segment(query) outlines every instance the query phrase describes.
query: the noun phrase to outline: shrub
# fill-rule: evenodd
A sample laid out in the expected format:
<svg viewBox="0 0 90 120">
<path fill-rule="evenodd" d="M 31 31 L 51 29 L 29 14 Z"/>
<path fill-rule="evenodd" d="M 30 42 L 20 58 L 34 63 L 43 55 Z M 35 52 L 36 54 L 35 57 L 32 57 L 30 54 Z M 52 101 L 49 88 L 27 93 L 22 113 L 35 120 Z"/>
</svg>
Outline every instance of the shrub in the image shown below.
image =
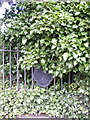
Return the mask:
<svg viewBox="0 0 90 120">
<path fill-rule="evenodd" d="M 21 49 L 22 51 L 22 55 L 20 59 L 20 62 L 22 69 L 26 66 L 28 70 L 32 67 L 43 67 L 44 71 L 48 71 L 56 77 L 62 77 L 63 74 L 66 74 L 71 71 L 76 72 L 78 71 L 83 72 L 90 73 L 89 68 L 90 70 L 90 58 L 89 60 L 90 54 L 90 42 L 89 37 L 90 39 L 89 32 L 90 28 L 89 17 L 90 17 L 89 10 L 89 6 L 90 5 L 85 2 L 80 2 L 82 3 L 76 2 L 70 2 L 72 3 L 64 2 L 40 2 L 38 3 L 34 2 L 29 3 L 25 2 L 27 3 L 17 5 L 17 14 L 15 11 L 16 8 L 13 8 L 13 6 L 11 11 L 6 11 L 5 17 L 4 21 L 7 27 L 6 31 L 4 33 L 4 37 L 5 45 L 7 41 L 7 47 L 11 41 L 12 45 L 12 49 L 16 47 L 16 43 L 18 43 L 18 45 Z"/>
<path fill-rule="evenodd" d="M 8 89 L 4 91 L 1 90 L 0 93 L 0 118 L 4 118 L 2 117 L 9 118 L 15 118 L 15 117 L 27 114 L 30 115 L 28 114 L 41 115 L 39 114 L 43 113 L 47 114 L 50 117 L 67 118 L 89 118 L 89 112 L 90 108 L 89 103 L 90 102 L 89 98 L 90 92 L 89 79 L 84 80 L 79 80 L 79 82 L 71 84 L 68 88 L 68 86 L 63 88 L 64 89 L 60 90 L 59 85 L 56 85 L 56 92 L 53 91 L 53 86 L 49 89 L 41 88 L 37 86 L 32 90 L 31 88 L 25 91 L 22 86 L 21 90 L 20 88 L 20 91 L 16 91 L 14 87 L 12 90 L 10 90 Z"/>
</svg>

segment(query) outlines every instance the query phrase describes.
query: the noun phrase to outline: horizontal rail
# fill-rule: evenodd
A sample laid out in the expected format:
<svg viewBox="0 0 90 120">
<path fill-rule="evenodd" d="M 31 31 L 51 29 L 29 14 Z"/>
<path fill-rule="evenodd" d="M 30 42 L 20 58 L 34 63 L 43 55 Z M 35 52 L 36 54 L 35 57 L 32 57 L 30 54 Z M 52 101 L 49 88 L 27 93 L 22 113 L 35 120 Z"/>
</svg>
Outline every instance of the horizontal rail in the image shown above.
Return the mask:
<svg viewBox="0 0 90 120">
<path fill-rule="evenodd" d="M 34 67 L 32 67 L 30 76 L 28 76 L 27 74 L 26 65 L 23 72 L 25 73 L 21 73 L 20 72 L 21 67 L 20 69 L 19 66 L 19 58 L 21 55 L 21 53 L 25 54 L 25 55 L 29 53 L 30 54 L 32 53 L 23 50 L 19 50 L 19 47 L 17 43 L 17 49 L 15 50 L 16 49 L 12 50 L 13 45 L 12 47 L 11 43 L 9 47 L 11 47 L 7 49 L 9 50 L 5 50 L 5 48 L 4 43 L 1 50 L 0 48 L 0 51 L 2 55 L 2 63 L 1 61 L 2 67 L 2 86 L 3 90 L 6 89 L 6 83 L 5 85 L 6 81 L 5 75 L 6 71 L 7 73 L 5 65 L 6 61 L 5 56 L 6 58 L 5 52 L 8 52 L 9 54 L 8 59 L 9 57 L 9 79 L 10 89 L 12 89 L 13 85 L 13 80 L 14 80 L 12 76 L 13 74 L 12 70 L 13 68 L 13 63 L 12 65 L 13 61 L 13 57 L 12 53 L 13 55 L 12 51 L 13 52 L 16 54 L 15 59 L 16 57 L 15 61 L 16 67 L 15 74 L 14 74 L 16 78 L 15 81 L 17 82 L 15 82 L 16 84 L 15 85 L 17 86 L 17 90 L 19 90 L 21 81 L 20 80 L 20 74 L 22 74 L 23 77 L 25 77 L 21 79 L 24 81 L 24 88 L 27 89 L 27 85 L 28 83 L 27 81 L 29 77 L 31 76 L 32 80 L 32 89 L 34 89 Z M 68 81 L 67 80 L 68 84 L 75 82 L 74 81 L 74 73 L 72 72 L 70 72 L 67 77 Z M 64 79 L 65 78 L 61 78 L 60 83 L 60 87 L 61 91 L 63 89 Z M 54 87 L 54 93 L 56 90 L 56 80 L 54 77 L 53 81 L 54 79 L 53 83 Z M 47 89 L 49 88 L 48 86 Z"/>
<path fill-rule="evenodd" d="M 0 52 L 22 52 L 19 50 L 4 50 L 0 49 Z"/>
</svg>

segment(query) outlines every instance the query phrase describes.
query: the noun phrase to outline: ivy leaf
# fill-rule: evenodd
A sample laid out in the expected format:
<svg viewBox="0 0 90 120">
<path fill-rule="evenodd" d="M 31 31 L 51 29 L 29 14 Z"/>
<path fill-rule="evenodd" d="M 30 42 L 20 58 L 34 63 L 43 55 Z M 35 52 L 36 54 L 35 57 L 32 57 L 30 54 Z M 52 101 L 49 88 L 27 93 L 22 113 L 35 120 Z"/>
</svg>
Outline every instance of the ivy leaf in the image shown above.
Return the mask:
<svg viewBox="0 0 90 120">
<path fill-rule="evenodd" d="M 27 41 L 27 40 L 24 36 L 22 39 L 22 44 L 25 45 L 25 44 Z"/>
<path fill-rule="evenodd" d="M 55 71 L 55 75 L 56 77 L 59 73 L 59 71 Z"/>
<path fill-rule="evenodd" d="M 76 66 L 78 62 L 76 61 L 74 61 L 74 66 Z"/>
<path fill-rule="evenodd" d="M 77 25 L 73 25 L 73 28 L 78 28 L 78 26 Z"/>
<path fill-rule="evenodd" d="M 56 47 L 56 45 L 52 45 L 51 49 L 55 49 Z"/>
<path fill-rule="evenodd" d="M 85 49 L 85 47 L 80 47 L 80 50 L 84 51 Z"/>
<path fill-rule="evenodd" d="M 76 12 L 75 15 L 79 15 L 80 13 L 81 12 Z"/>
<path fill-rule="evenodd" d="M 53 38 L 51 42 L 54 44 L 58 43 L 57 42 L 57 39 L 55 38 Z"/>
<path fill-rule="evenodd" d="M 81 57 L 81 60 L 85 62 L 86 62 L 86 58 L 85 57 Z"/>
<path fill-rule="evenodd" d="M 82 65 L 79 66 L 79 70 L 80 72 L 84 71 L 84 66 Z"/>
<path fill-rule="evenodd" d="M 66 73 L 66 69 L 65 70 L 64 68 L 63 73 Z"/>
<path fill-rule="evenodd" d="M 67 52 L 63 54 L 63 59 L 66 61 L 68 59 L 69 55 L 69 53 Z"/>
<path fill-rule="evenodd" d="M 73 52 L 73 57 L 76 58 L 78 57 L 78 54 L 74 53 Z"/>
<path fill-rule="evenodd" d="M 41 63 L 44 64 L 45 64 L 45 60 L 43 59 L 41 59 Z"/>
<path fill-rule="evenodd" d="M 88 47 L 89 45 L 89 43 L 87 42 L 83 44 L 85 45 L 83 46 Z"/>
<path fill-rule="evenodd" d="M 67 63 L 68 68 L 73 68 L 73 66 L 72 62 L 68 62 L 70 63 Z"/>
<path fill-rule="evenodd" d="M 30 34 L 26 36 L 29 40 L 30 38 Z"/>
<path fill-rule="evenodd" d="M 52 74 L 53 72 L 53 70 L 49 70 L 49 73 Z"/>
</svg>

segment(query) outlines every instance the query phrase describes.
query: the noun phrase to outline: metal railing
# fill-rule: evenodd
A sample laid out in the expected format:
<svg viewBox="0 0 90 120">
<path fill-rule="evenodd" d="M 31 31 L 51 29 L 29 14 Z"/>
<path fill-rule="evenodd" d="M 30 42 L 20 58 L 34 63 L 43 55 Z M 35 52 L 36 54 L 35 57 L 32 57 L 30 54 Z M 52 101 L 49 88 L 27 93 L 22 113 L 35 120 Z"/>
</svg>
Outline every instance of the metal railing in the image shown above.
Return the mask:
<svg viewBox="0 0 90 120">
<path fill-rule="evenodd" d="M 8 52 L 9 58 L 9 65 L 10 63 L 9 69 L 9 73 L 10 85 L 10 89 L 12 89 L 12 58 L 13 60 L 12 56 L 12 52 L 16 53 L 17 55 L 16 60 L 17 58 L 16 62 L 17 70 L 16 69 L 17 73 L 17 89 L 19 89 L 19 69 L 18 64 L 19 56 L 19 52 L 20 52 L 22 51 L 18 50 L 18 46 L 17 45 L 17 50 L 11 50 L 11 43 L 10 45 L 10 49 L 9 50 L 5 50 L 5 48 L 4 43 L 2 49 L 0 49 L 0 51 L 2 54 L 2 86 L 3 84 L 2 88 L 5 89 L 5 52 Z"/>
<path fill-rule="evenodd" d="M 0 78 L 2 82 L 2 89 L 5 90 L 5 77 L 8 77 L 6 76 L 5 75 L 5 56 L 6 58 L 5 53 L 6 51 L 8 53 L 9 63 L 9 72 L 8 70 L 9 74 L 9 78 L 8 76 L 9 80 L 9 88 L 12 89 L 12 84 L 13 86 L 12 81 L 13 83 L 12 76 L 13 76 L 12 73 L 13 75 L 12 70 L 13 67 L 12 62 L 13 58 L 12 53 L 16 53 L 16 65 L 15 63 L 16 67 L 16 89 L 19 90 L 20 83 L 19 68 L 19 55 L 21 55 L 21 50 L 20 52 L 19 48 L 17 44 L 17 49 L 16 50 L 12 50 L 11 47 L 11 43 L 8 50 L 6 50 L 4 44 L 3 45 L 1 50 L 0 48 L 0 52 L 2 56 L 2 63 L 1 61 L 2 65 L 1 64 L 2 68 L 2 77 Z M 24 70 L 22 74 L 23 74 L 23 76 L 24 88 L 27 89 L 27 71 L 25 67 Z M 71 73 L 68 73 L 68 79 L 67 83 L 70 84 L 74 81 L 73 72 L 69 72 Z M 32 90 L 34 87 L 34 77 L 33 79 L 34 68 L 31 68 L 31 78 L 28 78 L 32 80 L 31 82 Z M 61 90 L 64 82 L 64 78 L 63 77 L 60 81 L 60 82 Z M 56 78 L 53 79 L 54 90 L 55 92 L 56 82 Z"/>
</svg>

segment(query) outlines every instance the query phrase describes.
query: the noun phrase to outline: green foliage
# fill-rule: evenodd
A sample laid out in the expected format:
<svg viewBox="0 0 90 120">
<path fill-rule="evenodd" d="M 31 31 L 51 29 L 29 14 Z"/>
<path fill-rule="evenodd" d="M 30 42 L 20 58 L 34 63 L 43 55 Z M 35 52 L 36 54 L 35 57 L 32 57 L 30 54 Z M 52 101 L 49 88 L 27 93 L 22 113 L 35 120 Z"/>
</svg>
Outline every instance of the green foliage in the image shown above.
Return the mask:
<svg viewBox="0 0 90 120">
<path fill-rule="evenodd" d="M 4 31 L 4 40 L 5 42 L 9 41 L 12 43 L 12 47 L 14 48 L 17 42 L 20 47 L 22 51 L 22 55 L 20 59 L 20 61 L 22 69 L 26 66 L 27 69 L 29 69 L 33 66 L 34 67 L 43 67 L 44 71 L 48 71 L 56 77 L 62 77 L 63 74 L 69 72 L 73 70 L 75 72 L 79 71 L 82 72 L 88 72 L 90 68 L 90 58 L 89 60 L 90 54 L 90 38 L 89 34 L 90 26 L 89 20 L 90 16 L 89 10 L 89 5 L 85 2 L 80 2 L 82 3 L 76 2 L 70 2 L 72 3 L 64 2 L 59 2 L 61 3 L 55 2 L 43 2 L 35 3 L 37 2 L 29 3 L 25 2 L 24 4 L 18 4 L 18 8 L 22 7 L 24 9 L 21 11 L 18 9 L 18 14 L 11 12 L 7 11 L 5 17 L 4 22 L 6 23 L 7 29 L 5 33 Z M 6 44 L 9 45 L 9 42 Z"/>
<path fill-rule="evenodd" d="M 41 115 L 39 114 L 43 113 L 47 114 L 50 117 L 67 118 L 88 118 L 90 107 L 89 102 L 90 102 L 89 98 L 90 94 L 90 88 L 89 83 L 90 77 L 89 79 L 83 80 L 79 80 L 79 82 L 71 84 L 68 88 L 68 86 L 63 87 L 63 88 L 61 91 L 58 84 L 56 86 L 56 92 L 53 91 L 53 86 L 49 89 L 41 88 L 37 86 L 32 90 L 31 88 L 25 91 L 26 90 L 21 87 L 20 91 L 16 91 L 14 87 L 12 90 L 10 90 L 8 89 L 4 91 L 0 90 L 0 118 L 4 118 L 2 117 L 9 118 L 14 118 L 21 115 L 30 114 Z"/>
<path fill-rule="evenodd" d="M 66 74 L 71 71 L 76 72 L 81 72 L 86 74 L 86 76 L 90 74 L 90 38 L 89 34 L 90 26 L 89 28 L 90 23 L 89 22 L 90 14 L 89 5 L 85 2 L 80 3 L 78 2 L 73 2 L 69 3 L 65 2 L 57 3 L 59 2 L 44 2 L 38 3 L 34 2 L 32 3 L 28 3 L 18 4 L 17 10 L 18 14 L 14 11 L 15 9 L 13 6 L 11 11 L 6 11 L 5 17 L 4 17 L 3 21 L 6 25 L 6 28 L 4 32 L 3 37 L 6 47 L 8 48 L 11 42 L 12 46 L 12 50 L 17 48 L 16 44 L 18 43 L 19 48 L 22 50 L 22 55 L 19 60 L 21 65 L 22 69 L 26 66 L 28 70 L 32 67 L 40 67 L 42 66 L 45 71 L 48 71 L 56 77 L 60 78 L 64 74 Z M 61 91 L 59 87 L 58 83 L 56 87 L 56 92 L 55 94 L 52 87 L 47 90 L 45 88 L 41 88 L 36 85 L 33 91 L 31 88 L 25 91 L 22 87 L 18 93 L 14 88 L 11 90 L 8 89 L 4 91 L 0 90 L 0 117 L 10 118 L 15 117 L 18 115 L 27 114 L 33 114 L 37 115 L 43 113 L 53 117 L 66 118 L 64 117 L 71 118 L 88 118 L 89 113 L 90 109 L 89 102 L 90 88 L 89 81 L 90 83 L 90 78 L 86 79 L 75 79 L 76 83 L 71 84 L 69 87 L 66 84 Z M 13 64 L 12 71 L 14 72 L 16 68 Z M 6 63 L 8 64 L 9 59 L 7 57 Z M 24 10 L 20 10 L 21 6 Z M 79 77 L 79 75 L 76 76 Z"/>
</svg>

